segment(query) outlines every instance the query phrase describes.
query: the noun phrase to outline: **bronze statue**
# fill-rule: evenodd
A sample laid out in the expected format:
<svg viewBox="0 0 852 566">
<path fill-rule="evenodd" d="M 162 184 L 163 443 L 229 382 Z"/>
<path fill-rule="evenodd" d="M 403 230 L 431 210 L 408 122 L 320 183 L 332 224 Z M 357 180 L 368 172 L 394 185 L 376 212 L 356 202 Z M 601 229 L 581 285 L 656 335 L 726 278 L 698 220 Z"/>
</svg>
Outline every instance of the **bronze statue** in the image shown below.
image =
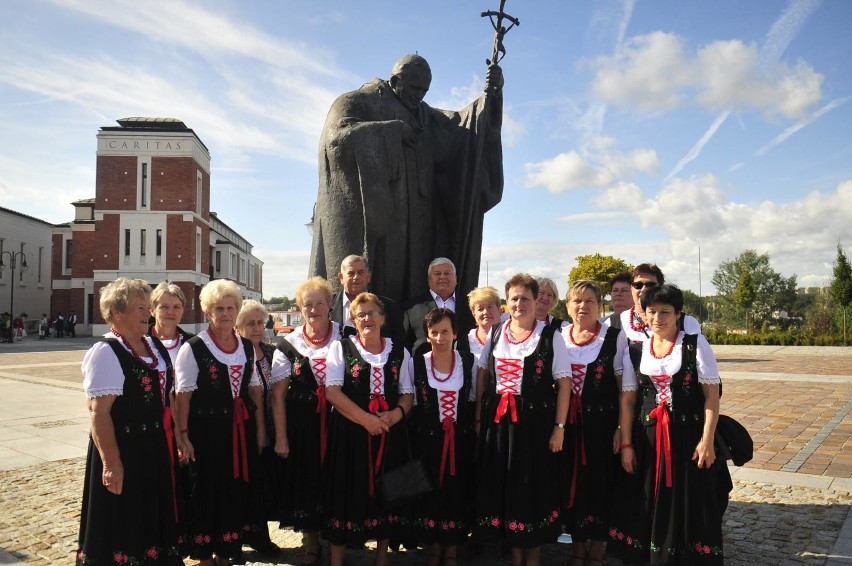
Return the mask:
<svg viewBox="0 0 852 566">
<path fill-rule="evenodd" d="M 322 132 L 319 150 L 319 191 L 314 215 L 310 275 L 324 276 L 334 283 L 342 259 L 351 254 L 366 255 L 373 269 L 371 290 L 401 302 L 421 292 L 426 283 L 429 261 L 441 255 L 456 262 L 461 297 L 478 284 L 484 214 L 501 200 L 503 187 L 501 129 L 503 72 L 497 64 L 506 28 L 494 25 L 497 35 L 487 74 L 485 93 L 461 111 L 437 110 L 422 101 L 433 78 L 428 62 L 419 55 L 407 55 L 395 63 L 389 80 L 376 79 L 334 100 Z"/>
</svg>

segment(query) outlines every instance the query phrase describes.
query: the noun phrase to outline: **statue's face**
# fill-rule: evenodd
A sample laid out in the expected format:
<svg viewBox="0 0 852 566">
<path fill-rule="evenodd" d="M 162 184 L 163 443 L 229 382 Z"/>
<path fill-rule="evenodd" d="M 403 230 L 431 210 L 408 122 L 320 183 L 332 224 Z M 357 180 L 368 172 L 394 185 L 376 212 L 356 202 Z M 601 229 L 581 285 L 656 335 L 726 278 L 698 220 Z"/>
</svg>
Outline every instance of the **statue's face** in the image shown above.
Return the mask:
<svg viewBox="0 0 852 566">
<path fill-rule="evenodd" d="M 415 111 L 427 93 L 431 83 L 431 74 L 421 70 L 413 69 L 408 69 L 397 77 L 392 86 L 393 90 L 405 106 L 411 111 Z"/>
</svg>

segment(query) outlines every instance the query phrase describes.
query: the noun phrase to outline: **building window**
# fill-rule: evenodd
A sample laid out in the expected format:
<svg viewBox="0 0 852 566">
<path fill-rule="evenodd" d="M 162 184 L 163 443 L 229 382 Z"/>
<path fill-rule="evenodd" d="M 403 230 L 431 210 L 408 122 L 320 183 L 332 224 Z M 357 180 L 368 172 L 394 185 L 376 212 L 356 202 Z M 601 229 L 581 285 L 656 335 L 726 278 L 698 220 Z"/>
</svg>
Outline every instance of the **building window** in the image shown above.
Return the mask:
<svg viewBox="0 0 852 566">
<path fill-rule="evenodd" d="M 221 251 L 217 250 L 215 253 L 215 266 L 216 272 L 220 272 L 221 270 Z"/>
<path fill-rule="evenodd" d="M 73 242 L 70 238 L 64 241 L 66 246 L 65 249 L 65 264 L 64 269 L 68 270 L 71 269 L 72 261 L 72 252 Z"/>
<path fill-rule="evenodd" d="M 125 229 L 124 248 L 124 253 L 125 257 L 130 256 L 130 249 L 131 229 Z"/>
<path fill-rule="evenodd" d="M 140 232 L 140 255 L 144 257 L 146 254 L 146 229 L 141 229 Z"/>
<path fill-rule="evenodd" d="M 42 268 L 43 252 L 44 248 L 40 245 L 38 252 L 38 268 L 37 281 L 40 285 L 42 282 Z"/>
<path fill-rule="evenodd" d="M 197 176 L 196 199 L 196 212 L 199 216 L 202 215 L 203 194 L 202 185 L 202 181 L 203 179 L 201 171 L 197 171 Z"/>
<path fill-rule="evenodd" d="M 234 279 L 237 271 L 237 258 L 236 254 L 230 253 L 230 265 L 229 278 Z"/>
<path fill-rule="evenodd" d="M 141 165 L 141 207 L 147 207 L 148 195 L 147 196 L 148 188 L 148 164 L 143 162 Z"/>
<path fill-rule="evenodd" d="M 162 255 L 162 229 L 157 229 L 156 232 L 156 256 L 159 256 L 158 257 Z"/>
<path fill-rule="evenodd" d="M 197 228 L 196 239 L 196 264 L 195 271 L 201 271 L 202 259 L 202 236 L 199 228 Z"/>
</svg>

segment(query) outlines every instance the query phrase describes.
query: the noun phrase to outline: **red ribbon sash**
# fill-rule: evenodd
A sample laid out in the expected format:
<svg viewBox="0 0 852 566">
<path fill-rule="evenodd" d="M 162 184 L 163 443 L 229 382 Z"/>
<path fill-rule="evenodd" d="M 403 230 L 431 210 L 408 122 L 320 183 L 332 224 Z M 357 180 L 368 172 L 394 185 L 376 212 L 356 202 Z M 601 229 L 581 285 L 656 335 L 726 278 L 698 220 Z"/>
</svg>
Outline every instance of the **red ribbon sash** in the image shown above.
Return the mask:
<svg viewBox="0 0 852 566">
<path fill-rule="evenodd" d="M 368 465 L 369 477 L 368 492 L 371 497 L 375 495 L 375 476 L 378 472 L 380 468 L 386 439 L 386 433 L 381 433 L 381 440 L 377 456 L 374 463 L 372 455 L 372 435 L 368 435 Z M 374 393 L 371 397 L 368 407 L 369 413 L 376 414 L 380 411 L 388 411 L 389 407 L 383 395 Z"/>
<path fill-rule="evenodd" d="M 233 456 L 233 469 L 234 479 L 239 479 L 242 471 L 242 477 L 244 482 L 249 483 L 248 454 L 248 447 L 246 439 L 245 422 L 249 417 L 249 413 L 242 398 L 236 397 L 233 404 L 232 452 Z"/>
<path fill-rule="evenodd" d="M 449 454 L 450 470 L 450 475 L 455 477 L 455 427 L 452 417 L 446 417 L 443 421 L 442 428 L 444 432 L 444 437 L 439 475 L 440 479 L 439 485 L 443 487 L 446 463 L 448 454 Z"/>
<path fill-rule="evenodd" d="M 497 407 L 495 416 L 494 423 L 498 423 L 505 414 L 510 410 L 511 422 L 513 423 L 517 422 L 517 415 L 516 402 L 513 393 L 507 392 L 502 394 L 500 401 Z"/>
<path fill-rule="evenodd" d="M 657 419 L 656 432 L 656 473 L 655 496 L 658 494 L 659 488 L 661 454 L 664 450 L 665 456 L 665 473 L 666 487 L 672 488 L 672 472 L 671 449 L 670 434 L 669 430 L 670 416 L 666 401 L 662 400 L 657 407 L 650 412 L 649 417 Z"/>
<path fill-rule="evenodd" d="M 327 444 L 327 403 L 326 390 L 324 384 L 317 387 L 316 393 L 318 400 L 316 408 L 316 412 L 320 415 L 320 463 L 323 464 L 326 452 Z"/>
<path fill-rule="evenodd" d="M 176 523 L 179 521 L 178 508 L 176 497 L 176 479 L 174 453 L 174 432 L 172 420 L 172 414 L 170 406 L 165 406 L 163 416 L 163 424 L 165 432 L 169 456 L 173 502 Z"/>
</svg>

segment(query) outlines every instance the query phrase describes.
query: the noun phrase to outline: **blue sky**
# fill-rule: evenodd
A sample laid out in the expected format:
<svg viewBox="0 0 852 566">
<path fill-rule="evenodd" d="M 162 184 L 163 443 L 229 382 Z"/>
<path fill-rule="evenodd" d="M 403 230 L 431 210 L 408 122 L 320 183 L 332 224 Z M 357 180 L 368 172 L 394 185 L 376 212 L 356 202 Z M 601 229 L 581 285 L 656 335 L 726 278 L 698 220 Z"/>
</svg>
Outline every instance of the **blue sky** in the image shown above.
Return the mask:
<svg viewBox="0 0 852 566">
<path fill-rule="evenodd" d="M 714 292 L 709 280 L 718 264 L 748 248 L 770 253 L 773 267 L 784 276 L 797 275 L 800 287 L 827 284 L 837 243 L 852 246 L 852 33 L 852 3 L 845 0 L 741 1 L 621 1 L 507 0 L 506 10 L 522 21 L 505 39 L 504 201 L 486 216 L 481 282 L 499 286 L 514 272 L 525 271 L 564 282 L 578 255 L 601 252 L 633 262 L 656 261 L 672 281 L 706 295 Z M 70 201 L 94 196 L 96 132 L 126 116 L 178 117 L 195 130 L 212 154 L 212 210 L 251 241 L 264 265 L 264 295 L 290 294 L 306 275 L 310 243 L 307 229 L 317 189 L 317 145 L 325 115 L 334 98 L 378 76 L 386 79 L 396 58 L 416 50 L 430 61 L 434 78 L 425 101 L 438 108 L 461 108 L 481 92 L 494 32 L 479 12 L 497 8 L 498 0 L 268 1 L 6 0 L 0 50 L 0 205 L 59 224 L 74 217 Z"/>
</svg>

